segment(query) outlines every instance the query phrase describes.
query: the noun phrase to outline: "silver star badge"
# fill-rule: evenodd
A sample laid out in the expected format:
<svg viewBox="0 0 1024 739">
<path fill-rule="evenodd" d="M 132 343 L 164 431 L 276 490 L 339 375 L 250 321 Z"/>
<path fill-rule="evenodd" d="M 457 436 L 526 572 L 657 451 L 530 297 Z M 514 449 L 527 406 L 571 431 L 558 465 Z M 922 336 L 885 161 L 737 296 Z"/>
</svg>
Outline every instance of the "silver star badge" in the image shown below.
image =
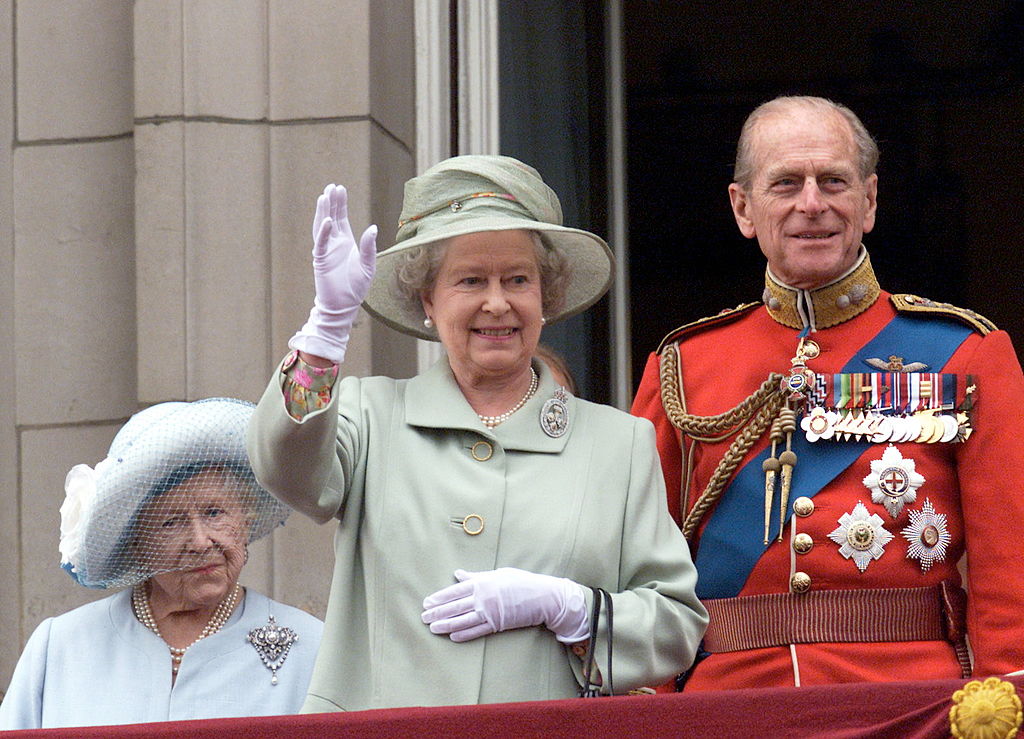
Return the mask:
<svg viewBox="0 0 1024 739">
<path fill-rule="evenodd" d="M 927 572 L 936 560 L 941 561 L 945 559 L 946 549 L 951 541 L 946 522 L 946 515 L 936 513 L 929 499 L 925 499 L 921 511 L 908 509 L 910 524 L 902 530 L 902 534 L 909 542 L 907 557 L 919 560 L 923 572 Z"/>
<path fill-rule="evenodd" d="M 904 457 L 896 447 L 890 444 L 883 453 L 882 458 L 870 462 L 871 473 L 863 479 L 863 483 L 871 492 L 873 502 L 884 506 L 894 519 L 899 515 L 905 504 L 913 503 L 916 499 L 918 488 L 925 482 L 925 478 L 917 472 L 914 460 Z"/>
<path fill-rule="evenodd" d="M 870 561 L 879 559 L 884 552 L 884 547 L 894 536 L 883 527 L 883 520 L 876 514 L 869 514 L 865 506 L 858 502 L 852 513 L 844 513 L 839 519 L 839 527 L 828 535 L 840 548 L 839 552 L 845 559 L 852 559 L 861 572 L 865 571 Z"/>
</svg>

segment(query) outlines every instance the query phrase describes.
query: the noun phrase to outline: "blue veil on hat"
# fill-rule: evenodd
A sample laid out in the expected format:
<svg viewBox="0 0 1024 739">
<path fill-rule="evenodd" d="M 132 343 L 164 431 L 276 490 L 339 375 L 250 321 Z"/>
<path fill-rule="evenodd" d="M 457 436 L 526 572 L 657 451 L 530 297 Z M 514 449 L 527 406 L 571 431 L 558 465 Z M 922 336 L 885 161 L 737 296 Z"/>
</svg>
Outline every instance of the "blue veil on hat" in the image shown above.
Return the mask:
<svg viewBox="0 0 1024 739">
<path fill-rule="evenodd" d="M 228 398 L 212 398 L 189 402 L 168 402 L 152 406 L 132 416 L 112 441 L 108 456 L 93 468 L 81 463 L 68 472 L 65 485 L 66 497 L 61 509 L 61 565 L 79 583 L 90 588 L 112 588 L 136 584 L 160 572 L 185 568 L 166 564 L 140 546 L 140 514 L 155 500 L 168 501 L 168 495 L 181 496 L 181 504 L 186 506 L 198 491 L 189 483 L 204 470 L 218 470 L 228 489 L 237 492 L 248 530 L 237 534 L 252 543 L 285 521 L 291 510 L 275 499 L 256 482 L 245 449 L 245 431 L 255 406 L 245 401 Z"/>
</svg>

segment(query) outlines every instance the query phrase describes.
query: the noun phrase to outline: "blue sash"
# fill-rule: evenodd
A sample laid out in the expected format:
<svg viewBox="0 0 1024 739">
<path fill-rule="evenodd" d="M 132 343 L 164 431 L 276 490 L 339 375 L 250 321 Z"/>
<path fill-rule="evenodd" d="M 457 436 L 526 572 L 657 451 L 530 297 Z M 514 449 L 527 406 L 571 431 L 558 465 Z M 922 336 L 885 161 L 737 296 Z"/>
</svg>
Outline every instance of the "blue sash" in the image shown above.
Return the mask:
<svg viewBox="0 0 1024 739">
<path fill-rule="evenodd" d="M 736 473 L 711 514 L 709 522 L 701 535 L 695 560 L 699 575 L 696 592 L 700 599 L 737 596 L 766 547 L 763 543 L 764 461 L 770 453 L 770 447 L 747 463 Z M 910 361 L 924 361 L 934 373 L 940 371 L 973 330 L 965 325 L 932 317 L 924 318 L 900 314 L 896 316 L 848 362 L 841 372 L 864 372 L 868 366 L 863 361 L 868 358 L 887 358 L 891 355 L 904 356 Z M 869 446 L 869 442 L 809 443 L 802 433 L 794 433 L 791 446 L 799 458 L 794 473 L 790 501 L 800 496 L 813 497 L 862 455 Z M 772 515 L 769 543 L 773 542 L 779 533 L 778 496 L 777 491 Z M 786 522 L 792 513 L 786 510 Z"/>
</svg>

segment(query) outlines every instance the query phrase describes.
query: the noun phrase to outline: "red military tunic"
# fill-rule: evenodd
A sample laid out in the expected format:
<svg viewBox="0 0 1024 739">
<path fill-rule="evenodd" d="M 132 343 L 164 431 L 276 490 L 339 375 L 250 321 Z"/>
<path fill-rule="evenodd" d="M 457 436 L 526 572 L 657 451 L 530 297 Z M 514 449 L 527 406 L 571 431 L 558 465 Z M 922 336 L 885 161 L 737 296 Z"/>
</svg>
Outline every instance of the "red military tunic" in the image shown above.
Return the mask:
<svg viewBox="0 0 1024 739">
<path fill-rule="evenodd" d="M 751 509 L 757 520 L 764 516 L 764 475 L 756 458 L 770 443 L 765 432 L 743 458 L 722 496 L 704 517 L 690 542 L 699 571 L 698 594 L 703 599 L 791 592 L 791 577 L 802 572 L 809 591 L 918 587 L 959 580 L 958 561 L 967 553 L 967 629 L 976 677 L 1024 669 L 1024 536 L 1024 435 L 1016 427 L 1024 397 L 1024 377 L 1008 336 L 974 314 L 910 297 L 911 320 L 955 334 L 947 361 L 925 371 L 974 377 L 973 433 L 962 443 L 900 443 L 893 445 L 924 479 L 913 502 L 906 503 L 896 517 L 874 501 L 865 480 L 890 444 L 865 444 L 853 448 L 852 462 L 816 490 L 806 488 L 811 463 L 796 461 L 783 539 L 778 542 L 778 491 L 775 495 L 771 543 L 750 562 L 749 572 L 735 568 L 731 539 L 762 542 L 763 529 L 757 525 L 722 525 L 713 543 L 701 549 L 708 527 L 726 504 Z M 733 409 L 775 372 L 789 373 L 802 325 L 817 327 L 807 336 L 820 346 L 820 355 L 806 363 L 816 373 L 879 372 L 864 361 L 863 349 L 900 314 L 890 294 L 879 291 L 867 257 L 837 283 L 810 292 L 788 289 L 768 275 L 764 306 L 748 306 L 673 332 L 662 345 L 676 347 L 685 412 L 707 417 Z M 714 653 L 696 665 L 684 689 L 688 690 L 804 685 L 840 682 L 958 678 L 962 671 L 952 644 L 943 640 L 898 642 L 804 643 Z M 734 437 L 696 443 L 671 424 L 662 399 L 659 354 L 651 354 L 632 409 L 655 424 L 671 512 L 678 523 L 694 504 Z M 860 502 L 892 537 L 862 571 L 829 536 Z M 908 556 L 912 542 L 904 533 L 927 502 L 944 520 L 948 543 L 943 558 L 932 557 L 926 569 L 921 559 Z M 901 344 L 898 338 L 878 360 L 914 363 L 923 347 Z M 753 460 L 756 483 L 737 490 L 740 471 Z M 813 451 L 836 455 L 845 442 L 821 439 Z M 685 451 L 692 455 L 690 483 L 681 497 Z M 806 508 L 810 496 L 810 515 L 792 515 L 797 500 Z"/>
</svg>

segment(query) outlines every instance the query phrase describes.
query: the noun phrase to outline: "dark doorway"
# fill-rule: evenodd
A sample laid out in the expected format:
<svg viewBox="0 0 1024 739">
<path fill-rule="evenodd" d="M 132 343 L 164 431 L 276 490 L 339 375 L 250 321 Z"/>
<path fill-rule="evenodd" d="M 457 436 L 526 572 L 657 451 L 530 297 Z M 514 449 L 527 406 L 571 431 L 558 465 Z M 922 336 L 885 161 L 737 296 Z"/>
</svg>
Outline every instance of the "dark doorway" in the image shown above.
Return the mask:
<svg viewBox="0 0 1024 739">
<path fill-rule="evenodd" d="M 884 289 L 912 293 L 974 309 L 1009 331 L 1018 349 L 1024 347 L 1020 247 L 1024 240 L 1024 145 L 1024 1 L 1015 0 L 794 3 L 765 2 L 657 2 L 626 0 L 623 5 L 626 66 L 633 380 L 635 388 L 647 356 L 673 327 L 761 297 L 764 263 L 755 243 L 741 238 L 729 209 L 727 193 L 736 138 L 744 118 L 754 106 L 781 93 L 822 95 L 850 106 L 880 143 L 878 221 L 865 241 Z"/>
<path fill-rule="evenodd" d="M 533 165 L 559 196 L 566 225 L 587 229 L 607 238 L 606 205 L 604 102 L 604 17 L 601 4 L 583 0 L 518 0 L 498 3 L 500 64 L 501 152 Z M 604 403 L 610 402 L 611 384 L 608 346 L 608 297 L 604 298 L 584 313 L 544 329 L 543 341 L 564 358 L 583 398 Z"/>
</svg>

